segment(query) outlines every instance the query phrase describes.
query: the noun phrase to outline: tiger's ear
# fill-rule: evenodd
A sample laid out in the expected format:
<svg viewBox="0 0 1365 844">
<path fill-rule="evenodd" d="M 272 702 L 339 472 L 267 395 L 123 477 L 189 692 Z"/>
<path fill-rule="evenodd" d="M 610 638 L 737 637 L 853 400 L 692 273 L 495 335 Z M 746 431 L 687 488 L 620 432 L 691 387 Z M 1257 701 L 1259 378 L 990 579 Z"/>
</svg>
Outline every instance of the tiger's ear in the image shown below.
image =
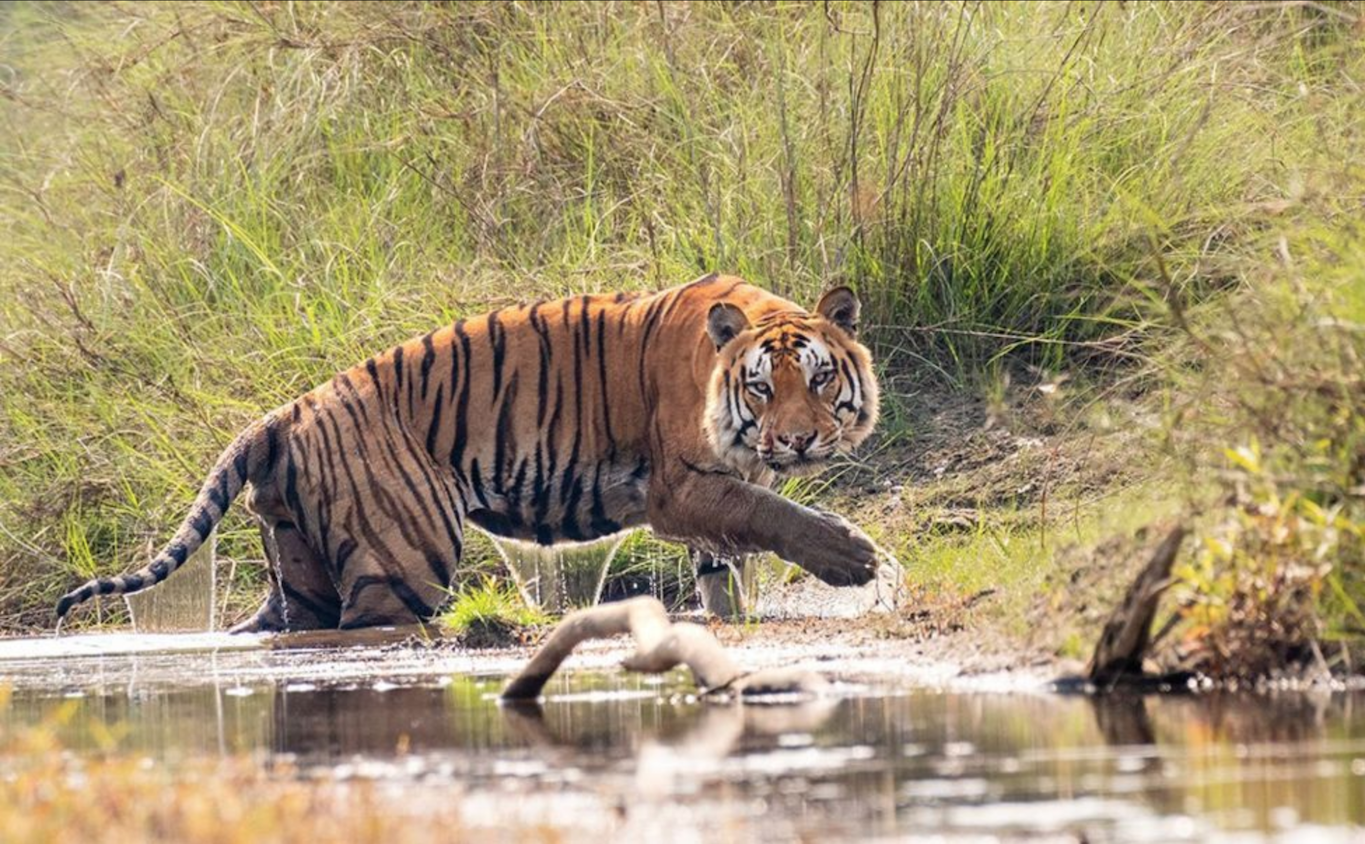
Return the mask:
<svg viewBox="0 0 1365 844">
<path fill-rule="evenodd" d="M 861 305 L 855 293 L 847 286 L 840 286 L 825 292 L 820 299 L 816 307 L 817 313 L 826 320 L 836 325 L 852 336 L 856 335 Z"/>
<path fill-rule="evenodd" d="M 733 304 L 722 302 L 718 302 L 712 306 L 708 314 L 707 323 L 708 334 L 715 345 L 718 352 L 732 339 L 749 327 L 749 322 L 743 311 Z"/>
</svg>

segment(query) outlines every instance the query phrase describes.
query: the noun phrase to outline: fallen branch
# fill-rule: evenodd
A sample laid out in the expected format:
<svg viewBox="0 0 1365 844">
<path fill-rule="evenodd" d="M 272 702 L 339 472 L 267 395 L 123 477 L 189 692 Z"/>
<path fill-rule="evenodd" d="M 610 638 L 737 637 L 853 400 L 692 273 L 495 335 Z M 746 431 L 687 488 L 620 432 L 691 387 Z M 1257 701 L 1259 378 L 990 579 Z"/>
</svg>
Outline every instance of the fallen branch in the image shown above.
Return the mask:
<svg viewBox="0 0 1365 844">
<path fill-rule="evenodd" d="M 1086 672 L 1088 680 L 1102 688 L 1111 688 L 1120 681 L 1143 677 L 1142 662 L 1149 645 L 1151 626 L 1161 596 L 1171 584 L 1170 571 L 1186 533 L 1184 525 L 1177 525 L 1162 541 L 1145 567 L 1129 588 L 1122 601 L 1115 609 L 1106 624 Z"/>
<path fill-rule="evenodd" d="M 708 695 L 727 693 L 748 696 L 766 694 L 795 693 L 807 696 L 821 693 L 829 684 L 820 674 L 792 669 L 769 669 L 746 674 L 730 657 L 715 638 L 702 626 L 685 622 L 671 623 L 662 602 L 650 597 L 640 597 L 576 611 L 562 621 L 518 676 L 509 683 L 501 697 L 507 700 L 524 700 L 538 697 L 549 680 L 575 648 L 584 641 L 630 633 L 635 639 L 636 651 L 621 663 L 626 670 L 649 673 L 663 673 L 682 663 L 690 669 L 698 686 Z"/>
</svg>

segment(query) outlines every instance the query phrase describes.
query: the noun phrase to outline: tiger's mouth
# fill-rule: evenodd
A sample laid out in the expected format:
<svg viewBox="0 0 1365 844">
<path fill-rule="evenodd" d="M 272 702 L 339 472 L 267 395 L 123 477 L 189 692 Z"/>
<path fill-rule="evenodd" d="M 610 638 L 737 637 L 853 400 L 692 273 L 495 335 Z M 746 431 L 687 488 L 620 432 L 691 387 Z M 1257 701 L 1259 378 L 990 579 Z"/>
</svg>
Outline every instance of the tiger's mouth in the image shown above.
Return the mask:
<svg viewBox="0 0 1365 844">
<path fill-rule="evenodd" d="M 773 471 L 786 476 L 796 476 L 814 473 L 828 465 L 835 451 L 833 447 L 823 447 L 818 450 L 799 453 L 766 453 L 759 451 L 758 456 L 767 467 Z"/>
</svg>

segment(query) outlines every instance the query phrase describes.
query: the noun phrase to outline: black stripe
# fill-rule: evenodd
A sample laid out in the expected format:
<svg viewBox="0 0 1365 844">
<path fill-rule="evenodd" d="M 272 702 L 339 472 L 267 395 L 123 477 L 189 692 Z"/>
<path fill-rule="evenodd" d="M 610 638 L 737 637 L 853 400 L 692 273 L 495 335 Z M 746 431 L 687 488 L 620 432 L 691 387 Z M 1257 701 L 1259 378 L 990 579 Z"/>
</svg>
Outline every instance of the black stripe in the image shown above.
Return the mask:
<svg viewBox="0 0 1365 844">
<path fill-rule="evenodd" d="M 552 497 L 555 481 L 558 474 L 560 456 L 559 433 L 563 416 L 562 410 L 564 403 L 564 381 L 562 371 L 557 373 L 554 406 L 548 427 L 546 440 L 548 444 L 548 458 L 545 470 L 545 492 L 547 500 L 546 509 L 548 513 L 548 502 Z"/>
<path fill-rule="evenodd" d="M 279 437 L 278 424 L 274 419 L 267 426 L 267 455 L 265 465 L 258 468 L 258 473 L 273 472 L 278 456 Z"/>
<path fill-rule="evenodd" d="M 414 615 L 424 620 L 434 615 L 434 608 L 426 604 L 406 582 L 399 580 L 390 582 L 390 587 L 394 593 Z"/>
<path fill-rule="evenodd" d="M 647 367 L 647 358 L 651 336 L 656 326 L 659 314 L 666 299 L 660 296 L 647 309 L 644 316 L 644 331 L 639 344 L 639 358 L 637 366 L 638 383 L 641 396 L 647 401 L 649 400 L 646 383 Z"/>
<path fill-rule="evenodd" d="M 435 453 L 436 438 L 439 431 L 443 409 L 443 397 L 444 385 L 439 385 L 432 408 L 432 419 L 428 429 L 425 445 L 427 453 L 434 457 Z"/>
<path fill-rule="evenodd" d="M 293 588 L 288 582 L 280 582 L 281 590 L 289 602 L 312 614 L 322 627 L 327 628 L 335 627 L 339 621 L 339 608 L 331 603 L 322 603 Z"/>
<path fill-rule="evenodd" d="M 609 517 L 606 512 L 601 486 L 601 467 L 599 466 L 594 476 L 592 493 L 591 524 L 592 531 L 598 536 L 606 536 L 617 532 L 621 529 L 621 525 Z"/>
<path fill-rule="evenodd" d="M 487 329 L 493 356 L 493 402 L 496 403 L 501 393 L 502 387 L 502 372 L 505 359 L 505 334 L 498 316 L 500 312 L 496 310 L 487 315 Z"/>
<path fill-rule="evenodd" d="M 421 400 L 427 401 L 429 374 L 435 360 L 435 352 L 433 342 L 433 333 L 428 333 L 421 339 L 424 351 L 420 367 L 420 375 L 421 379 L 420 394 Z"/>
<path fill-rule="evenodd" d="M 512 414 L 517 388 L 518 376 L 515 372 L 508 384 L 507 395 L 498 411 L 495 432 L 494 455 L 494 464 L 492 472 L 492 480 L 494 491 L 501 494 L 504 490 L 504 475 L 509 469 L 507 457 L 509 453 L 516 454 Z"/>
<path fill-rule="evenodd" d="M 427 564 L 433 575 L 436 579 L 435 584 L 441 588 L 445 588 L 449 586 L 451 582 L 451 578 L 448 566 L 444 560 L 440 555 L 429 552 L 426 557 Z"/>
<path fill-rule="evenodd" d="M 395 497 L 377 475 L 370 459 L 360 460 L 360 467 L 366 476 L 368 487 L 381 511 L 395 523 L 410 548 L 430 548 L 434 543 L 429 534 L 417 535 L 421 528 L 416 522 L 411 504 L 424 516 L 428 525 L 433 529 L 437 526 L 429 508 L 424 506 L 422 497 L 402 452 L 415 453 L 415 449 L 405 429 L 403 433 L 404 438 L 401 444 L 395 441 L 390 424 L 379 426 L 383 434 L 383 442 L 374 442 L 375 453 L 386 458 L 385 462 L 391 471 L 396 470 L 406 486 L 409 497 Z M 369 454 L 368 438 L 361 433 L 373 428 L 369 426 L 362 426 L 356 418 L 354 407 L 358 407 L 364 415 L 364 402 L 352 386 L 353 403 L 347 396 L 339 394 L 338 398 L 351 417 L 363 457 Z M 347 476 L 351 477 L 350 464 L 346 463 Z M 440 503 L 433 501 L 439 510 Z M 338 430 L 338 442 L 342 436 Z"/>
<path fill-rule="evenodd" d="M 464 320 L 459 320 L 454 327 L 455 339 L 459 340 L 462 354 L 457 355 L 454 338 L 451 344 L 452 366 L 452 377 L 454 377 L 456 358 L 461 357 L 463 361 L 463 370 L 454 423 L 454 441 L 448 463 L 458 472 L 463 471 L 463 461 L 468 432 L 467 415 L 470 393 L 471 374 L 470 369 L 470 339 L 464 328 Z M 455 400 L 455 391 L 452 385 L 451 397 Z"/>
<path fill-rule="evenodd" d="M 335 557 L 335 573 L 339 577 L 344 570 L 346 565 L 350 558 L 358 548 L 358 543 L 354 538 L 348 537 L 341 542 L 337 549 Z"/>
<path fill-rule="evenodd" d="M 332 447 L 331 434 L 325 421 L 334 414 L 330 413 L 325 415 L 315 412 L 313 430 L 320 441 L 313 449 L 317 465 L 314 496 L 309 503 L 314 506 L 317 524 L 314 535 L 320 541 L 317 550 L 325 569 L 335 571 L 335 561 L 332 550 L 333 533 L 332 526 L 332 512 L 334 500 L 334 493 L 342 490 L 342 482 L 336 463 L 337 451 Z M 309 461 L 302 459 L 302 465 L 307 466 Z"/>
<path fill-rule="evenodd" d="M 297 521 L 303 521 L 303 512 L 302 505 L 297 488 L 297 468 L 292 452 L 287 457 L 284 495 L 286 504 Z"/>
<path fill-rule="evenodd" d="M 360 594 L 372 586 L 381 585 L 387 586 L 390 582 L 390 578 L 386 576 L 374 575 L 363 575 L 356 578 L 345 600 L 345 608 L 350 609 L 356 605 Z"/>
<path fill-rule="evenodd" d="M 604 430 L 609 449 L 608 454 L 608 460 L 614 459 L 617 451 L 617 445 L 612 426 L 611 408 L 608 394 L 609 380 L 607 372 L 607 356 L 605 332 L 605 320 L 606 312 L 604 308 L 598 312 L 597 320 L 598 342 L 597 348 L 599 376 L 599 386 L 601 401 L 601 408 Z"/>
<path fill-rule="evenodd" d="M 574 391 L 575 416 L 574 423 L 574 439 L 561 488 L 561 503 L 573 510 L 577 504 L 567 504 L 566 496 L 572 494 L 575 502 L 581 494 L 581 480 L 571 480 L 578 467 L 584 430 L 583 412 L 582 367 L 583 362 L 580 338 L 573 332 L 568 320 L 567 300 L 564 312 L 565 329 L 573 334 L 574 346 L 574 384 L 579 386 Z M 575 534 L 569 531 L 570 519 L 575 518 L 575 514 L 569 511 L 565 516 L 564 534 L 571 537 Z"/>
<path fill-rule="evenodd" d="M 474 494 L 476 499 L 484 509 L 489 509 L 489 502 L 485 493 L 483 480 L 478 459 L 476 458 L 471 461 L 470 475 L 470 479 Z"/>
<path fill-rule="evenodd" d="M 353 462 L 359 462 L 362 469 L 367 467 L 369 461 L 354 461 L 343 459 L 340 463 L 350 489 L 357 500 L 357 506 L 351 511 L 358 523 L 357 527 L 372 553 L 381 553 L 392 561 L 394 557 L 392 550 L 375 529 L 367 514 L 366 508 L 359 505 L 360 487 L 351 468 Z M 319 416 L 324 432 L 326 424 L 330 424 L 339 444 L 344 438 L 333 413 Z M 354 421 L 354 412 L 348 401 L 343 400 L 342 403 Z M 324 454 L 329 460 L 333 450 L 325 444 Z M 362 452 L 366 447 L 364 437 L 358 437 Z M 372 493 L 377 492 L 372 480 L 370 487 Z"/>
<path fill-rule="evenodd" d="M 218 508 L 220 517 L 225 512 L 229 503 L 228 486 L 228 474 L 225 472 L 220 472 L 217 479 L 216 486 L 210 489 L 209 494 L 210 501 Z"/>
<path fill-rule="evenodd" d="M 568 504 L 562 518 L 561 531 L 564 536 L 574 541 L 583 541 L 589 538 L 583 532 L 578 524 L 577 518 L 578 508 L 583 494 L 582 479 L 580 478 L 574 481 Z"/>
<path fill-rule="evenodd" d="M 198 508 L 193 512 L 188 520 L 190 526 L 197 534 L 202 539 L 208 536 L 215 523 L 204 508 Z"/>
<path fill-rule="evenodd" d="M 382 399 L 383 394 L 382 385 L 380 384 L 376 362 L 373 357 L 365 361 L 365 368 L 376 388 L 376 395 Z M 344 374 L 337 377 L 346 380 L 349 384 L 349 379 Z"/>
<path fill-rule="evenodd" d="M 592 338 L 591 334 L 592 322 L 590 314 L 590 297 L 584 294 L 580 299 L 581 308 L 578 332 L 583 336 L 585 345 L 585 353 L 590 355 L 592 346 Z"/>
<path fill-rule="evenodd" d="M 508 490 L 506 509 L 515 526 L 520 526 L 525 523 L 521 507 L 522 492 L 525 483 L 527 470 L 527 460 L 523 459 L 519 462 L 515 476 Z"/>
<path fill-rule="evenodd" d="M 537 427 L 543 427 L 548 403 L 548 382 L 550 371 L 552 355 L 552 343 L 546 326 L 539 315 L 539 308 L 542 306 L 538 303 L 530 309 L 529 320 L 539 339 L 539 361 L 537 399 Z"/>
<path fill-rule="evenodd" d="M 533 493 L 532 498 L 533 518 L 536 525 L 543 525 L 547 518 L 550 491 L 546 481 L 546 476 L 544 462 L 544 448 L 542 442 L 537 442 L 535 457 L 535 472 L 533 482 Z"/>
</svg>

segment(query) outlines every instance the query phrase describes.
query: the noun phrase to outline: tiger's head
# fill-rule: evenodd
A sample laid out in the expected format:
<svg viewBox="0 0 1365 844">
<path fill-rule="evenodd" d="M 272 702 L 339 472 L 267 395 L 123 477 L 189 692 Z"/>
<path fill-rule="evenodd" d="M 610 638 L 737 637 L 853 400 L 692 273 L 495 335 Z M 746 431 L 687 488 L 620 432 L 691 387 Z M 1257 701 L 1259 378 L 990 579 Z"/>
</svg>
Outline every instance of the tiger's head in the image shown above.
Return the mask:
<svg viewBox="0 0 1365 844">
<path fill-rule="evenodd" d="M 752 325 L 740 307 L 722 301 L 711 306 L 706 330 L 717 351 L 717 362 L 710 381 L 704 427 L 712 447 L 723 461 L 746 472 L 770 470 L 782 475 L 801 475 L 820 469 L 834 454 L 850 452 L 872 432 L 878 416 L 878 390 L 868 350 L 855 339 L 860 302 L 851 290 L 843 286 L 824 293 L 812 314 L 794 310 L 766 315 Z"/>
</svg>

